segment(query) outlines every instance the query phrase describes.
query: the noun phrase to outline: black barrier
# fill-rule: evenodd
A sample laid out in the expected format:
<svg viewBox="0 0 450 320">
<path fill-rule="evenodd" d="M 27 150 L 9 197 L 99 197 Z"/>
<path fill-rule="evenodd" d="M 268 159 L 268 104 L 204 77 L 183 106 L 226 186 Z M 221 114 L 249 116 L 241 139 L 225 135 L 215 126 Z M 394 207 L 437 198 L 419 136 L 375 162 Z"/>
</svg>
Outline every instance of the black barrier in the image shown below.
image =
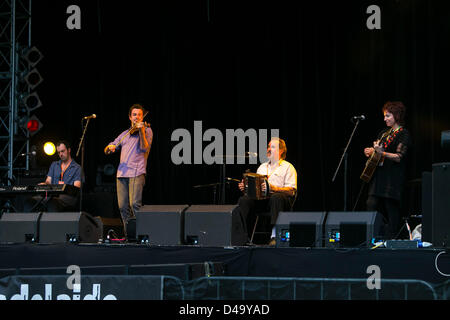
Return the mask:
<svg viewBox="0 0 450 320">
<path fill-rule="evenodd" d="M 184 289 L 179 280 L 173 277 L 161 276 L 104 276 L 100 275 L 90 276 L 78 276 L 74 273 L 69 275 L 13 276 L 7 276 L 0 279 L 0 300 L 153 300 L 184 299 Z M 165 296 L 164 287 L 170 288 Z"/>
<path fill-rule="evenodd" d="M 78 279 L 73 274 L 68 276 L 56 275 L 24 276 L 7 276 L 0 279 L 0 300 L 223 300 L 376 300 L 427 300 L 448 299 L 449 286 L 447 282 L 439 287 L 440 297 L 430 284 L 424 281 L 408 279 L 380 279 L 379 288 L 371 287 L 368 279 L 332 278 L 284 278 L 262 277 L 204 277 L 189 281 L 180 281 L 177 277 L 163 276 L 83 276 Z"/>
<path fill-rule="evenodd" d="M 263 277 L 207 277 L 196 279 L 185 285 L 188 299 L 201 300 L 437 300 L 438 296 L 432 286 L 425 281 L 409 279 L 380 279 L 379 288 L 372 287 L 369 279 L 333 278 L 285 278 Z"/>
</svg>

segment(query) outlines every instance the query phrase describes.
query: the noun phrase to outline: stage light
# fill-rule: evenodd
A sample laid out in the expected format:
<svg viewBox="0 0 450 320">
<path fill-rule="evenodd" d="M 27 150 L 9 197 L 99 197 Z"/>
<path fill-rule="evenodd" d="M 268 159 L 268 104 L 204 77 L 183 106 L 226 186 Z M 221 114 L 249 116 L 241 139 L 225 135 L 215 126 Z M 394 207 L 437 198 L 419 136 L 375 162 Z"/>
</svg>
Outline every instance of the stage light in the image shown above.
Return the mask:
<svg viewBox="0 0 450 320">
<path fill-rule="evenodd" d="M 42 76 L 40 74 L 36 68 L 32 70 L 24 77 L 25 82 L 27 83 L 31 90 L 32 90 L 40 84 L 43 80 Z"/>
<path fill-rule="evenodd" d="M 42 103 L 37 93 L 36 92 L 32 92 L 34 93 L 29 94 L 23 98 L 22 97 L 22 101 L 25 106 L 28 110 L 30 112 L 31 112 L 37 109 L 42 106 Z"/>
<path fill-rule="evenodd" d="M 39 128 L 39 123 L 38 121 L 34 119 L 30 119 L 27 123 L 27 127 L 28 131 L 30 131 L 32 133 L 36 132 Z"/>
<path fill-rule="evenodd" d="M 44 145 L 44 152 L 49 156 L 50 156 L 54 155 L 56 151 L 56 147 L 55 147 L 54 143 L 50 142 L 46 142 Z"/>
<path fill-rule="evenodd" d="M 43 56 L 41 52 L 35 47 L 31 47 L 23 56 L 23 58 L 29 63 L 30 67 L 34 67 L 36 65 L 42 60 Z"/>
<path fill-rule="evenodd" d="M 34 115 L 28 118 L 26 116 L 21 119 L 20 122 L 26 129 L 29 133 L 31 137 L 32 136 L 42 129 L 43 125 L 40 120 Z"/>
</svg>

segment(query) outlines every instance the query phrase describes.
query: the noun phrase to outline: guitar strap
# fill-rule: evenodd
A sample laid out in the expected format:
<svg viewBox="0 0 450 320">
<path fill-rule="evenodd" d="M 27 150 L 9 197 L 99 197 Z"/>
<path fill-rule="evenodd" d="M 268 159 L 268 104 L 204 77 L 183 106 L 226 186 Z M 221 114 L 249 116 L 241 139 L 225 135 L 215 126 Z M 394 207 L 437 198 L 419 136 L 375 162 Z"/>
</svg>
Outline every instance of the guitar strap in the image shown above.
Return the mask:
<svg viewBox="0 0 450 320">
<path fill-rule="evenodd" d="M 393 130 L 391 127 L 390 129 L 385 132 L 380 139 L 380 143 L 384 143 L 386 142 L 382 140 L 388 139 L 388 138 L 391 134 Z"/>
</svg>

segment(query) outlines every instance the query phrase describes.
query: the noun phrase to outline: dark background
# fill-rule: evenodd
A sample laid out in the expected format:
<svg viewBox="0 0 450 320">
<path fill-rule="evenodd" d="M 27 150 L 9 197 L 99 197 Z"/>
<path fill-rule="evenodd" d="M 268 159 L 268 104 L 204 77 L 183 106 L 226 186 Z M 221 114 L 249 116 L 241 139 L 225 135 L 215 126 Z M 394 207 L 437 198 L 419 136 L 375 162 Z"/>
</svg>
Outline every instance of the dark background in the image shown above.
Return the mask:
<svg viewBox="0 0 450 320">
<path fill-rule="evenodd" d="M 149 1 L 73 1 L 33 0 L 32 42 L 46 57 L 36 66 L 45 81 L 36 89 L 44 105 L 35 112 L 45 126 L 31 141 L 40 150 L 46 140 L 68 139 L 73 145 L 71 155 L 75 155 L 81 135 L 81 117 L 95 113 L 99 117 L 90 122 L 86 138 L 86 192 L 92 192 L 97 186 L 97 169 L 109 163 L 117 167 L 119 155 L 105 156 L 102 149 L 129 126 L 128 109 L 133 103 L 141 103 L 150 111 L 146 119 L 151 124 L 154 134 L 143 204 L 210 203 L 214 201 L 212 188 L 192 188 L 196 185 L 220 182 L 220 165 L 173 165 L 170 152 L 177 142 L 171 142 L 171 133 L 178 128 L 186 128 L 192 133 L 195 119 L 203 121 L 203 132 L 209 128 L 228 129 L 263 129 L 278 128 L 288 147 L 287 160 L 297 168 L 299 193 L 295 210 L 343 210 L 344 203 L 342 166 L 335 182 L 330 182 L 353 127 L 350 117 L 363 114 L 368 118 L 358 128 L 348 153 L 348 208 L 353 208 L 361 185 L 359 178 L 365 163 L 363 148 L 370 145 L 384 125 L 381 109 L 386 101 L 402 100 L 407 108 L 406 126 L 412 134 L 414 146 L 410 154 L 405 199 L 405 213 L 416 214 L 420 209 L 420 179 L 422 171 L 430 171 L 433 163 L 450 161 L 450 157 L 440 147 L 440 131 L 450 129 L 448 89 L 450 46 L 450 6 L 447 1 L 394 0 L 384 1 L 240 1 L 235 0 Z M 66 7 L 75 3 L 81 7 L 81 30 L 68 30 Z M 373 4 L 380 5 L 382 30 L 368 30 L 366 8 Z M 256 172 L 257 165 L 226 165 L 227 176 L 239 179 L 246 168 Z M 236 203 L 239 195 L 235 183 L 227 188 L 227 203 Z M 48 158 L 38 154 L 38 165 L 46 168 L 57 157 Z M 364 209 L 364 193 L 357 208 Z M 103 182 L 114 182 L 113 177 L 103 177 Z"/>
</svg>

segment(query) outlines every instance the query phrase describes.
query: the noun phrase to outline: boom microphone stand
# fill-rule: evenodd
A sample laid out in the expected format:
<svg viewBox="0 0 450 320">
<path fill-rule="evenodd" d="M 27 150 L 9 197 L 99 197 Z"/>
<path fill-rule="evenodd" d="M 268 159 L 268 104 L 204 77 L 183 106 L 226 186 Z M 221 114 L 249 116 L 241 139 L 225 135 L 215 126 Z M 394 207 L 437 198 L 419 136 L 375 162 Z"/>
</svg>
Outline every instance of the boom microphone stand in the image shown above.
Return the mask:
<svg viewBox="0 0 450 320">
<path fill-rule="evenodd" d="M 243 156 L 235 155 L 216 155 L 215 158 L 218 159 L 222 159 L 222 163 L 220 165 L 220 171 L 219 178 L 220 182 L 208 184 L 200 185 L 196 185 L 192 187 L 194 188 L 213 187 L 214 197 L 214 203 L 220 204 L 222 205 L 226 204 L 226 186 L 232 182 L 239 183 L 240 180 L 229 177 L 226 176 L 226 161 L 228 158 L 232 158 L 236 159 L 241 158 L 248 158 L 252 157 L 248 154 Z M 216 195 L 218 192 L 217 200 L 216 199 Z"/>
<path fill-rule="evenodd" d="M 85 145 L 85 136 L 87 129 L 89 123 L 91 118 L 87 117 L 87 121 L 85 127 L 84 124 L 84 119 L 86 118 L 82 118 L 81 123 L 82 130 L 82 134 L 76 155 L 77 158 L 78 156 L 81 148 L 81 176 L 80 197 L 80 212 L 82 212 L 83 191 L 84 177 L 84 165 Z"/>
<path fill-rule="evenodd" d="M 344 211 L 347 211 L 347 176 L 348 172 L 347 159 L 348 154 L 347 153 L 348 148 L 352 140 L 356 130 L 360 122 L 361 118 L 359 117 L 355 117 L 352 119 L 356 119 L 355 125 L 349 139 L 341 157 L 337 168 L 332 179 L 332 182 L 334 182 L 339 171 L 341 165 L 344 159 L 345 159 L 344 168 Z"/>
<path fill-rule="evenodd" d="M 247 151 L 247 154 L 242 156 L 240 155 L 226 155 L 228 154 L 222 155 L 216 155 L 216 158 L 222 158 L 223 162 L 221 166 L 221 171 L 220 178 L 221 182 L 218 184 L 221 184 L 221 190 L 219 203 L 223 205 L 226 203 L 226 185 L 230 183 L 229 182 L 233 181 L 239 183 L 240 181 L 239 180 L 228 177 L 226 177 L 226 169 L 227 159 L 230 158 L 238 159 L 239 158 L 250 158 L 251 156 Z"/>
</svg>

